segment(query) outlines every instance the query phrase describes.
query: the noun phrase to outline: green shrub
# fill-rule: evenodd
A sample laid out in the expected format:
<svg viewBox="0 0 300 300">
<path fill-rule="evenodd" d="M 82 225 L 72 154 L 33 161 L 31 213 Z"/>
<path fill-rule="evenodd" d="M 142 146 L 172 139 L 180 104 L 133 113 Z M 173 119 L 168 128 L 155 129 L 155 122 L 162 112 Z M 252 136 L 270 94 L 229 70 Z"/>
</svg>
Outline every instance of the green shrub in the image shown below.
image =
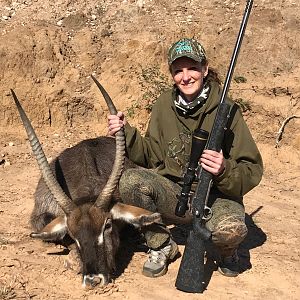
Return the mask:
<svg viewBox="0 0 300 300">
<path fill-rule="evenodd" d="M 245 100 L 242 98 L 238 98 L 233 101 L 237 104 L 238 104 L 241 109 L 243 113 L 247 111 L 251 111 L 251 106 L 249 102 L 250 101 Z"/>
<path fill-rule="evenodd" d="M 247 81 L 247 79 L 245 77 L 241 76 L 235 76 L 234 79 L 235 82 L 238 83 L 246 83 Z"/>
</svg>

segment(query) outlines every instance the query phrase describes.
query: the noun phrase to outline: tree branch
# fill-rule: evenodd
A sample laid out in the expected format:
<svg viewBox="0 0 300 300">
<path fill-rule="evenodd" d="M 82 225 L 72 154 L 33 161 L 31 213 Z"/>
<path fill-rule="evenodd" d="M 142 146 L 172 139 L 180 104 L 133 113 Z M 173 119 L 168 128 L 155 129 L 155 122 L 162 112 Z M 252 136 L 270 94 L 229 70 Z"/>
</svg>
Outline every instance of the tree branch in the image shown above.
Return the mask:
<svg viewBox="0 0 300 300">
<path fill-rule="evenodd" d="M 278 132 L 276 140 L 275 148 L 277 148 L 279 146 L 279 142 L 282 138 L 282 137 L 284 130 L 284 129 L 286 125 L 291 119 L 296 118 L 300 118 L 300 116 L 292 115 L 294 116 L 291 116 L 285 119 L 282 124 Z"/>
</svg>

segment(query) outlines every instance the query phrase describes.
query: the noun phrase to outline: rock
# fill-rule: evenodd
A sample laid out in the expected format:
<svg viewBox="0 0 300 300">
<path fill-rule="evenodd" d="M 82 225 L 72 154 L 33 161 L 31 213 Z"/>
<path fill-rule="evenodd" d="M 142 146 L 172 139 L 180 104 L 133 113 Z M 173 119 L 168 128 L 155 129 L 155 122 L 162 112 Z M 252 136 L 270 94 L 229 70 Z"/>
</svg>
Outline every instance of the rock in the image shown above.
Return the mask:
<svg viewBox="0 0 300 300">
<path fill-rule="evenodd" d="M 10 161 L 6 160 L 5 159 L 4 166 L 5 167 L 9 167 L 11 165 Z"/>
<path fill-rule="evenodd" d="M 62 26 L 63 24 L 63 20 L 62 19 L 60 20 L 56 23 L 58 26 Z"/>
</svg>

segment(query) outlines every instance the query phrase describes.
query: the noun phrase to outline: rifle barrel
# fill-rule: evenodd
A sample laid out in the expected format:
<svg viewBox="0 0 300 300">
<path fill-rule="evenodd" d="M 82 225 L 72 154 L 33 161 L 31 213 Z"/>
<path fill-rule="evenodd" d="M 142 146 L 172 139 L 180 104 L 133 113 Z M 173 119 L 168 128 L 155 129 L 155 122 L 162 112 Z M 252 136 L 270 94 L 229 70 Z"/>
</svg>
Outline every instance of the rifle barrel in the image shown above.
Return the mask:
<svg viewBox="0 0 300 300">
<path fill-rule="evenodd" d="M 239 52 L 242 42 L 244 35 L 251 10 L 253 4 L 253 0 L 248 0 L 246 6 L 238 35 L 234 49 L 229 66 L 224 84 L 222 93 L 220 103 L 224 102 L 228 92 L 231 80 L 234 70 Z"/>
</svg>

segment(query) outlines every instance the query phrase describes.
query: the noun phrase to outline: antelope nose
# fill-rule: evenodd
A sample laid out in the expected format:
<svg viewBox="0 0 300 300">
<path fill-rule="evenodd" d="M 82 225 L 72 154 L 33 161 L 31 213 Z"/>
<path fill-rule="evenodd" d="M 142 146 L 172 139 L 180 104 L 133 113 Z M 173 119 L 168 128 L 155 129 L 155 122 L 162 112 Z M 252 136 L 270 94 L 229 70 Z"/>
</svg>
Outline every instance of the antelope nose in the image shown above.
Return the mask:
<svg viewBox="0 0 300 300">
<path fill-rule="evenodd" d="M 98 275 L 92 274 L 87 274 L 89 275 L 84 275 L 82 284 L 84 288 L 91 289 L 93 289 L 96 285 L 100 284 L 101 286 L 106 284 L 106 281 L 103 275 L 99 274 Z"/>
</svg>

